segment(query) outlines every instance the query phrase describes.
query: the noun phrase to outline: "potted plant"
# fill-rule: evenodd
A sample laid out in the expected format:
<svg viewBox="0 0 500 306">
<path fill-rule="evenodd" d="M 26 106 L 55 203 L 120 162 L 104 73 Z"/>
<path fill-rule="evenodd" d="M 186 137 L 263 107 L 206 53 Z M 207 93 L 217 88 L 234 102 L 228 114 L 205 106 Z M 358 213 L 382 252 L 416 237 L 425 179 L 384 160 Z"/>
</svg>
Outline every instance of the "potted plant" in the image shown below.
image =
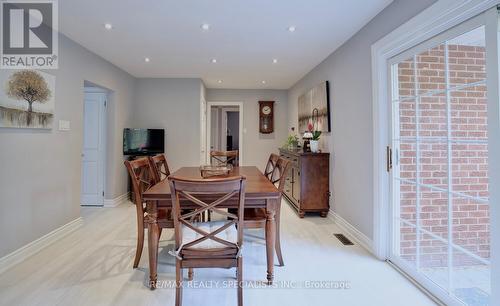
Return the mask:
<svg viewBox="0 0 500 306">
<path fill-rule="evenodd" d="M 319 151 L 319 140 L 321 133 L 322 132 L 317 130 L 312 132 L 312 139 L 310 140 L 310 144 L 311 152 L 316 153 L 320 152 Z"/>
<path fill-rule="evenodd" d="M 290 150 L 297 148 L 299 139 L 297 139 L 299 138 L 295 135 L 290 134 L 287 139 L 285 144 L 284 147 Z"/>
</svg>

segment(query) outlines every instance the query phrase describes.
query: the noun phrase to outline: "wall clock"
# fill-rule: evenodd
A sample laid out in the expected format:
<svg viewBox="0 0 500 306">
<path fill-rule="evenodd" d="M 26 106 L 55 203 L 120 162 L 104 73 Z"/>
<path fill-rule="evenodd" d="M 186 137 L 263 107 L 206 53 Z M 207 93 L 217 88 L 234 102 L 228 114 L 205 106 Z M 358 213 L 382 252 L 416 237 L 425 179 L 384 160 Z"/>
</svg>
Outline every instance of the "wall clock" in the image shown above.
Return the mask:
<svg viewBox="0 0 500 306">
<path fill-rule="evenodd" d="M 259 101 L 259 129 L 260 133 L 266 134 L 273 133 L 274 129 L 274 101 Z"/>
</svg>

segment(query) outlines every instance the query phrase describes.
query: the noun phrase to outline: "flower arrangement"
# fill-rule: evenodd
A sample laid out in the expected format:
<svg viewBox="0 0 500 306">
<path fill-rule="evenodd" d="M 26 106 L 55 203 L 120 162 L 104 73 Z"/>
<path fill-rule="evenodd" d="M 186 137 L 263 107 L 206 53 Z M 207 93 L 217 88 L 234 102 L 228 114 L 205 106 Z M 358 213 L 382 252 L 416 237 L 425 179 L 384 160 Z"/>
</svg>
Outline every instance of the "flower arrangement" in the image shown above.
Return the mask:
<svg viewBox="0 0 500 306">
<path fill-rule="evenodd" d="M 311 152 L 315 153 L 319 152 L 319 139 L 321 135 L 322 132 L 318 130 L 314 130 L 314 127 L 312 123 L 308 123 L 308 128 L 311 140 L 310 141 L 310 146 Z"/>
</svg>

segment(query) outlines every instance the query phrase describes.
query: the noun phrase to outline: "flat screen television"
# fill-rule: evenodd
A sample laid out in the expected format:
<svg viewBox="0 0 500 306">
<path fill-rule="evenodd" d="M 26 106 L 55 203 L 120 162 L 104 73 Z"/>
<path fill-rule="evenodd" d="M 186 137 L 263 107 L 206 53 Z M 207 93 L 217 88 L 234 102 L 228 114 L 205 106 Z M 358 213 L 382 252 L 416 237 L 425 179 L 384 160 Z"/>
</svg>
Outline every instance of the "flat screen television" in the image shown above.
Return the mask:
<svg viewBox="0 0 500 306">
<path fill-rule="evenodd" d="M 123 134 L 123 155 L 150 155 L 164 153 L 165 132 L 164 129 L 135 129 L 125 128 Z"/>
</svg>

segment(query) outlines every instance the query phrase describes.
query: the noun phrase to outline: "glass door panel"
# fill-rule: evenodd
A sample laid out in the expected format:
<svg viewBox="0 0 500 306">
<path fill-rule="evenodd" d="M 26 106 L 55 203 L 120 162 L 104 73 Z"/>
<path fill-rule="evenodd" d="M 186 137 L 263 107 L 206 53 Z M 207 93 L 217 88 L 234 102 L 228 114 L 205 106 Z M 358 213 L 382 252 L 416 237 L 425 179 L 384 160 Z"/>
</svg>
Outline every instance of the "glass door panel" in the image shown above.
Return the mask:
<svg viewBox="0 0 500 306">
<path fill-rule="evenodd" d="M 487 102 L 486 73 L 486 49 L 485 26 L 473 21 L 470 26 L 462 25 L 457 27 L 462 30 L 453 29 L 437 37 L 435 45 L 422 51 L 417 45 L 414 54 L 409 51 L 399 60 L 392 61 L 392 144 L 394 165 L 391 175 L 392 185 L 392 247 L 391 260 L 433 292 L 441 292 L 452 301 L 473 305 L 488 305 L 490 291 L 490 242 Z"/>
</svg>

